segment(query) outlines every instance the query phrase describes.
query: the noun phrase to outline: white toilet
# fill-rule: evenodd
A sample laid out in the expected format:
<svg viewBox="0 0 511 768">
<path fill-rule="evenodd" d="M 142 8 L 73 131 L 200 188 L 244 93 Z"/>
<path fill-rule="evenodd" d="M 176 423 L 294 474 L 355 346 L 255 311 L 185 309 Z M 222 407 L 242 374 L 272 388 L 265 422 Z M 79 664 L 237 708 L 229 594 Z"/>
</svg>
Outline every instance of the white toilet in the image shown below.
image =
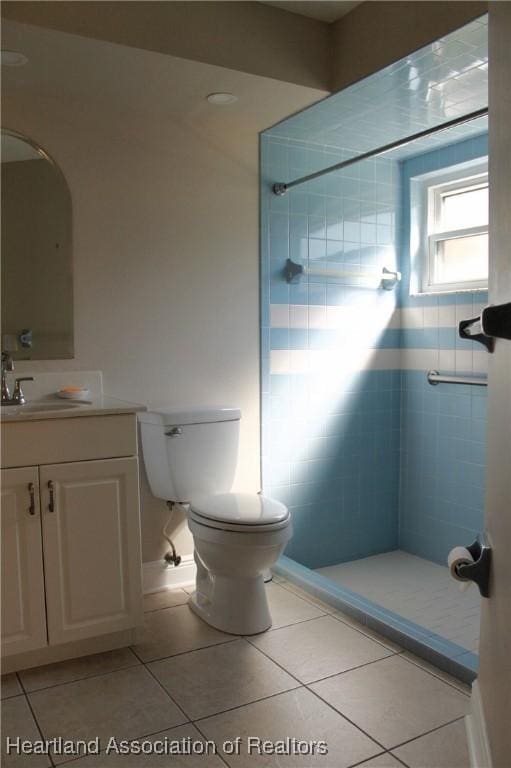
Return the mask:
<svg viewBox="0 0 511 768">
<path fill-rule="evenodd" d="M 230 493 L 237 463 L 240 410 L 232 408 L 216 408 L 179 411 L 163 409 L 139 413 L 144 460 L 151 490 L 159 498 L 187 505 L 189 527 L 193 535 L 197 568 L 196 590 L 190 599 L 190 607 L 211 626 L 232 634 L 252 634 L 262 632 L 272 625 L 266 596 L 263 575 L 276 561 L 293 533 L 288 509 L 281 503 L 258 494 Z"/>
</svg>

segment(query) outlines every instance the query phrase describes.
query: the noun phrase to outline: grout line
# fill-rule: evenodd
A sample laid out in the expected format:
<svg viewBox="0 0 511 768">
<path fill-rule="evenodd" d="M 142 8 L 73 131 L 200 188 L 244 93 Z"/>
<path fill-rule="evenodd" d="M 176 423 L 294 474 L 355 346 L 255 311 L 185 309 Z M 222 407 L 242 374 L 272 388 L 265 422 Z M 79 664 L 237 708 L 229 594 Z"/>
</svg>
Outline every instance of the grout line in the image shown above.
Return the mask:
<svg viewBox="0 0 511 768">
<path fill-rule="evenodd" d="M 304 683 L 302 684 L 307 686 L 316 684 L 332 678 L 340 676 L 376 663 L 384 661 L 398 654 L 389 654 L 389 655 L 360 664 L 341 671 L 336 673 L 334 673 L 318 679 Z"/>
<path fill-rule="evenodd" d="M 406 650 L 400 646 L 389 639 L 388 642 L 398 647 L 401 650 L 395 650 L 387 645 L 385 643 L 385 639 L 383 635 L 380 636 L 384 639 L 379 640 L 367 633 L 357 627 L 353 626 L 348 620 L 345 620 L 333 614 L 330 614 L 333 618 L 355 631 L 358 632 L 368 639 L 380 645 L 393 654 L 398 655 Z M 381 634 L 376 631 L 371 629 L 373 628 L 368 627 L 366 632 L 374 631 L 377 635 Z"/>
<path fill-rule="evenodd" d="M 463 695 L 470 700 L 472 694 L 462 690 L 453 683 L 444 679 L 440 676 L 443 671 L 438 668 L 438 674 L 426 668 L 419 663 L 403 655 L 404 653 L 410 653 L 412 652 L 405 649 L 399 655 L 403 656 L 403 660 L 417 667 L 431 676 L 451 687 L 459 693 Z M 434 668 L 435 665 L 425 659 L 421 659 L 426 663 L 430 663 Z M 444 672 L 447 676 L 450 673 Z M 460 684 L 463 684 L 462 681 L 459 681 Z"/>
<path fill-rule="evenodd" d="M 39 693 L 41 691 L 45 691 L 62 686 L 80 682 L 86 680 L 93 679 L 117 672 L 119 672 L 136 667 L 139 667 L 142 663 L 136 656 L 137 661 L 126 666 L 120 667 L 103 672 L 99 672 L 65 681 L 56 683 L 31 690 L 26 690 L 27 695 L 31 695 Z M 88 658 L 86 657 L 76 657 L 79 658 Z M 63 662 L 54 662 L 57 663 L 65 663 Z M 45 664 L 40 666 L 46 666 Z M 73 659 L 68 660 L 72 661 Z"/>
<path fill-rule="evenodd" d="M 184 716 L 189 723 L 191 720 L 187 713 L 184 710 L 172 696 L 169 692 L 146 664 L 143 665 L 146 670 L 157 683 L 162 690 L 164 691 L 167 696 L 178 709 Z"/>
<path fill-rule="evenodd" d="M 187 722 L 176 725 L 170 726 L 167 728 L 153 732 L 146 733 L 139 736 L 134 736 L 126 737 L 126 741 L 137 741 L 142 740 L 168 732 L 170 730 L 192 725 L 192 722 L 188 720 Z M 83 755 L 74 756 L 68 760 L 65 761 L 58 764 L 57 768 L 62 765 L 67 765 L 78 760 L 88 757 L 88 755 L 81 754 Z M 99 751 L 99 755 L 105 754 L 106 747 Z M 120 741 L 122 740 L 119 736 L 116 740 Z"/>
<path fill-rule="evenodd" d="M 305 619 L 295 622 L 281 626 L 258 633 L 251 635 L 244 635 L 245 639 L 267 636 L 270 634 L 275 634 L 285 629 L 289 629 L 291 627 L 300 625 L 305 623 L 309 623 L 325 619 L 330 615 L 328 614 L 325 614 L 318 616 L 307 619 Z"/>
<path fill-rule="evenodd" d="M 310 599 L 302 595 L 305 590 L 303 590 L 292 582 L 285 581 L 287 582 L 277 584 L 287 591 L 311 605 L 319 609 L 323 609 L 328 616 L 331 612 L 336 610 L 340 610 L 332 606 L 318 599 L 317 598 L 317 602 L 314 602 L 316 599 L 311 595 Z M 291 585 L 302 591 L 300 593 L 289 587 L 288 585 Z M 317 604 L 320 602 L 321 606 Z"/>
<path fill-rule="evenodd" d="M 22 682 L 20 678 L 18 678 L 23 691 L 25 700 L 31 713 L 37 729 L 43 742 L 45 741 L 45 739 L 42 728 L 39 723 L 38 719 L 33 708 L 28 695 L 26 692 Z M 52 755 L 48 751 L 48 757 L 50 761 L 51 766 L 55 767 L 55 763 Z"/>
<path fill-rule="evenodd" d="M 186 605 L 188 601 L 184 601 L 183 603 L 179 603 L 169 606 L 163 606 L 159 608 L 148 609 L 144 609 L 143 612 L 144 615 L 149 614 L 156 613 L 160 611 L 165 610 L 169 608 L 173 608 L 183 606 L 181 605 Z"/>
<path fill-rule="evenodd" d="M 455 723 L 465 719 L 465 715 L 463 715 L 428 730 L 418 735 L 390 747 L 389 750 L 399 749 L 400 747 L 413 742 L 425 736 L 429 735 L 438 731 L 447 726 Z"/>
<path fill-rule="evenodd" d="M 220 645 L 224 645 L 235 642 L 239 638 L 244 636 L 232 636 L 228 639 L 191 649 L 172 654 L 165 656 L 153 658 L 145 660 L 140 657 L 134 646 L 130 646 L 130 648 L 140 662 L 144 665 L 155 662 L 162 661 L 166 659 L 182 656 L 195 651 L 202 650 Z"/>
<path fill-rule="evenodd" d="M 359 725 L 352 720 L 339 710 L 335 708 L 332 704 L 327 701 L 322 697 L 315 691 L 311 690 L 309 686 L 305 684 L 305 687 L 311 694 L 315 696 L 321 701 L 325 704 L 337 714 L 344 718 L 348 722 L 354 727 L 361 732 L 368 738 L 380 747 L 384 752 L 387 748 L 373 736 L 372 736 Z"/>
<path fill-rule="evenodd" d="M 264 636 L 273 633 L 277 632 L 281 630 L 307 623 L 319 620 L 325 618 L 329 615 L 325 614 L 313 617 L 307 619 L 303 619 L 273 628 L 271 626 L 268 630 L 250 635 L 240 635 L 240 637 L 249 638 L 255 638 Z"/>
<path fill-rule="evenodd" d="M 361 629 L 352 625 L 349 620 L 349 615 L 346 620 L 343 619 L 331 612 L 325 614 L 337 620 L 368 638 L 388 649 L 395 655 L 400 655 L 406 652 L 413 653 L 410 649 L 404 648 L 397 643 L 389 639 L 389 643 L 391 642 L 402 649 L 398 651 L 395 651 L 385 644 L 385 638 L 382 634 L 382 639 L 381 641 L 373 637 L 369 634 L 367 634 Z M 406 658 L 406 660 L 422 669 L 429 674 L 445 683 L 464 695 L 470 698 L 470 693 L 464 691 L 451 682 L 445 680 L 440 676 L 443 671 L 439 667 L 438 670 L 439 674 L 436 674 L 430 670 L 426 669 L 416 662 L 415 662 L 410 659 Z M 331 610 L 343 614 L 342 610 L 334 608 Z M 301 596 L 289 589 L 291 593 L 300 598 Z M 434 667 L 436 666 L 426 659 L 422 659 Z M 458 682 L 463 686 L 463 680 Z M 304 597 L 303 600 L 309 602 Z M 368 627 L 368 631 L 373 628 Z M 444 673 L 448 675 L 450 673 L 446 672 Z M 314 602 L 309 604 L 314 605 Z M 285 585 L 281 585 L 285 588 Z M 456 677 L 453 674 L 452 677 Z"/>
<path fill-rule="evenodd" d="M 219 750 L 215 740 L 213 739 L 218 751 L 217 752 L 216 756 L 229 768 L 230 768 L 229 764 L 222 754 L 220 750 Z M 202 737 L 207 741 L 209 740 L 207 736 L 202 731 L 199 726 L 194 723 L 194 726 Z"/>
<path fill-rule="evenodd" d="M 356 768 L 363 767 L 367 762 L 372 761 L 387 754 L 390 754 L 386 751 L 377 754 L 369 758 L 364 758 L 363 760 L 359 761 L 354 764 L 350 764 L 347 768 Z M 394 757 L 393 754 L 392 757 Z"/>
<path fill-rule="evenodd" d="M 248 702 L 213 713 L 201 717 L 191 721 L 195 725 L 202 722 L 224 714 L 248 707 L 254 704 L 270 700 L 279 696 L 299 690 L 306 687 L 302 685 L 298 685 L 292 688 L 274 693 L 264 697 L 258 698 Z"/>
<path fill-rule="evenodd" d="M 373 741 L 384 750 L 386 749 L 383 745 L 378 742 L 374 737 L 372 737 L 361 728 L 350 720 L 345 715 L 341 713 L 314 691 L 309 688 L 309 684 L 301 682 L 297 677 L 287 670 L 280 664 L 259 648 L 260 651 L 284 671 L 300 683 L 300 687 L 303 687 L 326 704 L 330 708 L 349 722 Z M 376 661 L 380 661 L 383 659 L 379 659 Z"/>
<path fill-rule="evenodd" d="M 390 751 L 389 752 L 385 754 L 387 754 L 391 755 L 397 762 L 401 764 L 406 768 L 410 768 L 408 764 L 403 761 L 402 758 L 397 757 L 395 754 Z"/>
</svg>

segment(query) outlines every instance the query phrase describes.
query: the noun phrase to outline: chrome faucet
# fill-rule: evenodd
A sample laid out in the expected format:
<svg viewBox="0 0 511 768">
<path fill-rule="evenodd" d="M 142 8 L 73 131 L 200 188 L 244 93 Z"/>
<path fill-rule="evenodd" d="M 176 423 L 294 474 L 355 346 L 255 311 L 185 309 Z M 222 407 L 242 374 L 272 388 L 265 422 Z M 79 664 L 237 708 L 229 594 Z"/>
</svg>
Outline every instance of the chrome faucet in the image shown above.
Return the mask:
<svg viewBox="0 0 511 768">
<path fill-rule="evenodd" d="M 14 365 L 10 352 L 2 351 L 1 356 L 1 404 L 7 404 L 11 398 L 6 378 L 6 373 L 14 371 Z"/>
<path fill-rule="evenodd" d="M 34 381 L 33 377 L 21 377 L 15 379 L 15 384 L 12 397 L 10 404 L 15 405 L 22 405 L 26 403 L 26 399 L 22 390 L 21 386 L 21 382 L 28 381 Z"/>
<path fill-rule="evenodd" d="M 14 371 L 14 364 L 11 355 L 7 352 L 2 352 L 1 359 L 1 405 L 23 405 L 27 401 L 21 387 L 21 382 L 28 381 L 33 381 L 33 377 L 20 377 L 15 379 L 15 384 L 12 396 L 11 397 L 6 378 L 6 373 Z"/>
</svg>

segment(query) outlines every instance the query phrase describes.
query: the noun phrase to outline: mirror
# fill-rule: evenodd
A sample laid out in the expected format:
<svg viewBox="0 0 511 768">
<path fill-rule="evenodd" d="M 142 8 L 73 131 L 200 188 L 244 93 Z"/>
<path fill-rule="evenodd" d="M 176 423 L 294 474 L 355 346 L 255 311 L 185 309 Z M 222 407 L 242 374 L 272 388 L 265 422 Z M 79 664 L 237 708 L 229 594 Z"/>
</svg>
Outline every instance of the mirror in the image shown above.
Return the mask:
<svg viewBox="0 0 511 768">
<path fill-rule="evenodd" d="M 45 151 L 29 139 L 7 129 L 1 129 L 1 177 L 2 191 L 1 202 L 2 230 L 1 237 L 2 259 L 1 271 L 2 281 L 2 350 L 10 353 L 13 359 L 28 360 L 72 358 L 74 354 L 73 333 L 72 230 L 72 210 L 70 192 L 62 172 Z"/>
</svg>

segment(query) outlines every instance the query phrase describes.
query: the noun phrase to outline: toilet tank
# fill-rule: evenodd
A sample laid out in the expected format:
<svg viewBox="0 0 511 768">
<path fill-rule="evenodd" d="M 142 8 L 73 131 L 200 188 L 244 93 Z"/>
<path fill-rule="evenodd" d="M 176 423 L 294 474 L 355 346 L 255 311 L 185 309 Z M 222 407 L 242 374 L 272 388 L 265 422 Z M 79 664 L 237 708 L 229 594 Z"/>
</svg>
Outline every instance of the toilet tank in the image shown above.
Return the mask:
<svg viewBox="0 0 511 768">
<path fill-rule="evenodd" d="M 234 408 L 201 408 L 182 411 L 164 408 L 160 409 L 139 413 L 143 454 L 147 474 L 152 493 L 157 497 L 170 501 L 187 502 L 199 496 L 227 492 L 231 490 L 237 463 L 241 410 Z"/>
</svg>

